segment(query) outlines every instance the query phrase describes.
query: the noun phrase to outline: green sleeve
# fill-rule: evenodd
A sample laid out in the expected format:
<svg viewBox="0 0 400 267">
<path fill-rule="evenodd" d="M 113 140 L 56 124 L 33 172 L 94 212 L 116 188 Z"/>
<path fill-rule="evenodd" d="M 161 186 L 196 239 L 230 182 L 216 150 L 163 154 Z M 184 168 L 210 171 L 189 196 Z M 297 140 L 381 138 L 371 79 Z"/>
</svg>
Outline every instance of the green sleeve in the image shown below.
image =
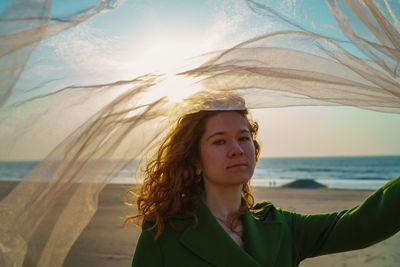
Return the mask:
<svg viewBox="0 0 400 267">
<path fill-rule="evenodd" d="M 361 204 L 351 209 L 340 212 L 328 214 L 302 215 L 294 213 L 286 212 L 292 233 L 294 250 L 296 255 L 300 261 L 306 258 L 327 254 L 359 249 L 366 247 L 381 241 L 391 236 L 400 230 L 400 177 L 397 177 L 386 184 L 369 197 Z"/>
<path fill-rule="evenodd" d="M 146 229 L 150 228 L 148 224 L 144 224 L 142 228 L 142 232 L 138 240 L 134 256 L 133 258 L 132 267 L 143 267 L 152 266 L 156 267 L 163 266 L 163 262 L 162 255 L 159 243 L 157 240 L 154 240 L 154 232 Z"/>
</svg>

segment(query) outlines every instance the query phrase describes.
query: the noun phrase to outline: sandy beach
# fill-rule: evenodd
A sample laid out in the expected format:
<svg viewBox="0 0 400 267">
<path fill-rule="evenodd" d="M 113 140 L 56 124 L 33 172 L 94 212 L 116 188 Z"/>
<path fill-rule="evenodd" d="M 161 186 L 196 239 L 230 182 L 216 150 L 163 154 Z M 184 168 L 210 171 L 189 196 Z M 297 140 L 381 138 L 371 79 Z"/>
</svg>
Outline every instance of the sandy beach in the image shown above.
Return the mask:
<svg viewBox="0 0 400 267">
<path fill-rule="evenodd" d="M 94 266 L 130 266 L 140 228 L 129 225 L 125 230 L 122 225 L 125 216 L 133 212 L 132 208 L 123 205 L 121 201 L 122 195 L 130 187 L 126 185 L 110 184 L 101 192 L 98 210 L 93 219 L 83 232 L 72 248 L 64 264 L 65 267 Z M 270 200 L 277 206 L 285 209 L 302 213 L 324 213 L 351 208 L 364 200 L 373 191 L 361 190 L 310 189 L 266 188 L 258 187 L 253 190 L 256 201 L 265 200 Z M 306 260 L 301 263 L 301 267 L 322 266 L 326 267 L 335 266 L 359 266 L 392 267 L 399 266 L 400 258 L 400 235 L 399 233 L 385 241 L 368 248 L 356 251 L 323 256 Z M 15 184 L 10 182 L 0 182 L 0 198 L 7 194 Z"/>
</svg>

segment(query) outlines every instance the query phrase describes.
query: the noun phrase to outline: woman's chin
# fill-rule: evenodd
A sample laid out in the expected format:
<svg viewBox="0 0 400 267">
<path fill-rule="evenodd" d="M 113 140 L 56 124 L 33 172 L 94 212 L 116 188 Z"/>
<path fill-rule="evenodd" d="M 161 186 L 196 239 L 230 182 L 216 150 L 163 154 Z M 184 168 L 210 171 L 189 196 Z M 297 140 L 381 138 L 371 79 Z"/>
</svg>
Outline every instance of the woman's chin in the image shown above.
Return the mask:
<svg viewBox="0 0 400 267">
<path fill-rule="evenodd" d="M 237 177 L 231 177 L 227 183 L 227 184 L 238 185 L 242 185 L 248 182 L 251 178 L 251 176 L 239 176 Z"/>
</svg>

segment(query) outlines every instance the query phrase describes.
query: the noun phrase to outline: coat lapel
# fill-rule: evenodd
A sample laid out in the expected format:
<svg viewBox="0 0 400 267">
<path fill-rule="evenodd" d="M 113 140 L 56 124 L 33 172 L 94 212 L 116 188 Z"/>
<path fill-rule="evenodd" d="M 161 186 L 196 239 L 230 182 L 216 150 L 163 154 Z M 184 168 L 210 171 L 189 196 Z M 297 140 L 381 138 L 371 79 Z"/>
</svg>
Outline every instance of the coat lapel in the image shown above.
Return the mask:
<svg viewBox="0 0 400 267">
<path fill-rule="evenodd" d="M 237 266 L 260 267 L 256 260 L 238 246 L 218 223 L 203 202 L 199 201 L 195 211 L 199 220 L 198 227 L 195 229 L 188 227 L 182 234 L 179 241 L 188 249 L 201 258 L 214 266 Z M 252 230 L 252 234 L 255 234 L 255 230 Z"/>
<path fill-rule="evenodd" d="M 244 241 L 246 245 L 246 249 L 251 256 L 262 266 L 274 266 L 277 257 L 279 253 L 280 248 L 282 241 L 282 222 L 278 221 L 270 220 L 263 218 L 258 218 L 249 212 L 244 215 L 243 222 L 245 231 L 244 234 Z"/>
</svg>

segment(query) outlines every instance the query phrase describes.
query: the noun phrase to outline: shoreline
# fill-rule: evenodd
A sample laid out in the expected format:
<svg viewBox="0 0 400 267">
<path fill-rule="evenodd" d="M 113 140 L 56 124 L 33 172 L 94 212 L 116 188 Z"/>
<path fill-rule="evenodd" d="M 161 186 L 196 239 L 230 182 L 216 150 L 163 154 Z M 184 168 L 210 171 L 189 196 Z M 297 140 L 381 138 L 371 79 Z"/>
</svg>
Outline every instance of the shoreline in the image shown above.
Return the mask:
<svg viewBox="0 0 400 267">
<path fill-rule="evenodd" d="M 333 190 L 341 190 L 374 191 L 390 181 L 385 179 L 379 180 L 366 180 L 362 179 L 358 180 L 352 179 L 335 180 L 331 180 L 327 181 L 322 179 L 272 179 L 252 178 L 250 185 L 253 188 L 259 187 L 262 188 L 285 188 L 285 186 L 289 184 L 297 181 L 308 180 L 319 183 L 323 185 L 328 189 Z M 136 185 L 127 182 L 134 179 L 131 177 L 116 177 L 109 184 L 114 185 L 118 185 L 125 186 L 123 185 L 132 186 Z M 17 183 L 22 182 L 23 178 L 19 179 L 7 178 L 1 178 L 0 183 Z M 334 184 L 338 185 L 342 184 L 359 184 L 356 186 L 342 186 L 332 187 L 328 184 Z M 312 189 L 306 186 L 298 188 Z M 368 185 L 363 187 L 362 185 L 367 183 Z M 0 190 L 0 199 L 2 195 Z"/>
<path fill-rule="evenodd" d="M 141 228 L 130 224 L 124 229 L 122 225 L 125 217 L 134 213 L 135 208 L 123 205 L 121 200 L 124 193 L 132 185 L 122 184 L 108 184 L 100 194 L 98 210 L 73 246 L 64 263 L 63 267 L 98 266 L 112 267 L 121 266 L 130 266 L 136 244 Z M 332 189 L 328 188 L 318 189 L 297 189 L 276 187 L 272 188 L 264 187 L 252 187 L 255 201 L 268 200 L 278 207 L 300 213 L 326 213 L 351 208 L 362 202 L 374 190 Z M 400 261 L 400 233 L 384 241 L 369 248 L 355 251 L 329 255 L 308 259 L 301 263 L 300 267 L 308 267 L 325 266 L 329 267 L 338 266 L 365 266 L 369 267 L 388 266 L 397 266 Z M 18 183 L 0 181 L 0 200 Z M 41 235 L 40 230 L 37 234 Z"/>
</svg>

